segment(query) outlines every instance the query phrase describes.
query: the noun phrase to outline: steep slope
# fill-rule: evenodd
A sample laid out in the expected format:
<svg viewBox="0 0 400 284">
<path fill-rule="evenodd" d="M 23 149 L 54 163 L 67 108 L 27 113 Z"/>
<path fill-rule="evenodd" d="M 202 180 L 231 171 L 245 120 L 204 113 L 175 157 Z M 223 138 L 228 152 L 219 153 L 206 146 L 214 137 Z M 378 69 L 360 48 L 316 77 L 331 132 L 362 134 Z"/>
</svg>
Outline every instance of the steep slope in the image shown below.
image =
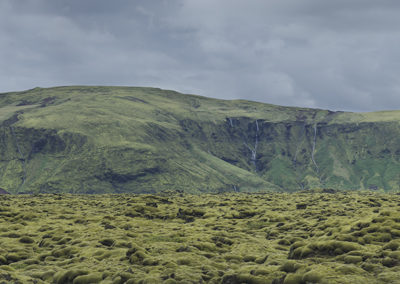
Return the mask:
<svg viewBox="0 0 400 284">
<path fill-rule="evenodd" d="M 157 192 L 170 189 L 196 193 L 202 192 L 279 190 L 292 191 L 304 188 L 335 187 L 346 189 L 373 189 L 398 190 L 400 185 L 400 126 L 400 111 L 360 114 L 311 109 L 284 107 L 245 101 L 224 101 L 151 88 L 117 87 L 90 87 L 74 86 L 43 89 L 37 88 L 23 92 L 0 94 L 0 187 L 10 192 L 69 192 L 78 193 L 125 192 Z"/>
</svg>

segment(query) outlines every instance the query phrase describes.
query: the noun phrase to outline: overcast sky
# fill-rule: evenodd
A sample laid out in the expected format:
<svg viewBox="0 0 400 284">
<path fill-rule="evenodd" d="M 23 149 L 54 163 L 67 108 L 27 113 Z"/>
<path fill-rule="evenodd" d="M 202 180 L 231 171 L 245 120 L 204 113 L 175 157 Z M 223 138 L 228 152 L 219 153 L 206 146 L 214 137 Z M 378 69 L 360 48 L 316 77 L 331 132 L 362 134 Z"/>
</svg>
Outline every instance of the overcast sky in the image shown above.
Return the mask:
<svg viewBox="0 0 400 284">
<path fill-rule="evenodd" d="M 64 85 L 105 85 L 150 86 L 224 99 L 246 99 L 282 105 L 316 107 L 337 110 L 366 111 L 400 108 L 400 0 L 392 0 L 174 0 L 0 0 L 0 92 L 24 90 L 38 86 L 45 87 Z"/>
</svg>

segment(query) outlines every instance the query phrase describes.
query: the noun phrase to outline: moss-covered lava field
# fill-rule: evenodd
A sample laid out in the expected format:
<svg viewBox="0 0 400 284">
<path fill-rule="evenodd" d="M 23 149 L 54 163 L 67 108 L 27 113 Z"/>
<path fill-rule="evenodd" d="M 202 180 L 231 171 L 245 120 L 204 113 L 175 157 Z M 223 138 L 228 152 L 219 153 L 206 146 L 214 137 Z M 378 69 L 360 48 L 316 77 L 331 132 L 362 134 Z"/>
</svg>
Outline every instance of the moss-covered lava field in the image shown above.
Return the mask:
<svg viewBox="0 0 400 284">
<path fill-rule="evenodd" d="M 248 283 L 400 283 L 400 195 L 362 192 L 338 192 L 327 190 L 318 192 L 247 194 L 241 193 L 198 195 L 190 195 L 177 192 L 154 195 L 0 195 L 0 283 Z"/>
</svg>

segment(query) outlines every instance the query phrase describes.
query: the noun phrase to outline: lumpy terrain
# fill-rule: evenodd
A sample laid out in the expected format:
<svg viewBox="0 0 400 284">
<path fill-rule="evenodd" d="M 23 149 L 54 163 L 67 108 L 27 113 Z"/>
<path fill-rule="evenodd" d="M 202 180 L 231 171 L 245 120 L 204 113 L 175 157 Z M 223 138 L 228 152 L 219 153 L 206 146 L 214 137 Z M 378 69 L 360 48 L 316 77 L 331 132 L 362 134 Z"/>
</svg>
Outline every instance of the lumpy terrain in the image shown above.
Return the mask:
<svg viewBox="0 0 400 284">
<path fill-rule="evenodd" d="M 167 192 L 157 195 L 38 195 L 0 196 L 0 283 L 248 283 L 400 283 L 400 212 L 400 196 L 395 195 L 360 192 L 337 192 L 333 190 L 322 190 L 314 192 L 249 194 L 238 193 L 226 194 L 190 195 L 177 192 Z"/>
</svg>

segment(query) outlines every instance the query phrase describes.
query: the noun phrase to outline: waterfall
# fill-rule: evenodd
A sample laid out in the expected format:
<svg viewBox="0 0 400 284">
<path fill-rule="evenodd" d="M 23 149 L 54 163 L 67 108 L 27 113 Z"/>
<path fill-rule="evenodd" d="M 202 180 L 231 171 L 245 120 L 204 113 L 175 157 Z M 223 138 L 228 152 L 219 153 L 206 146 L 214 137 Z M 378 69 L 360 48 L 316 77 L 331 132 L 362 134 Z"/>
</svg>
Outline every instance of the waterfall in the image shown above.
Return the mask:
<svg viewBox="0 0 400 284">
<path fill-rule="evenodd" d="M 233 123 L 232 118 L 228 118 L 230 123 L 231 127 L 233 127 Z"/>
<path fill-rule="evenodd" d="M 255 163 L 257 150 L 256 151 L 256 147 L 254 148 L 250 147 L 245 141 L 244 144 L 250 151 L 251 153 L 251 159 L 253 163 Z"/>
<path fill-rule="evenodd" d="M 317 172 L 318 174 L 319 172 L 319 168 L 314 158 L 314 154 L 316 146 L 316 142 L 317 128 L 317 124 L 314 124 L 314 134 L 312 150 L 311 155 L 312 160 L 314 165 L 315 165 Z"/>
<path fill-rule="evenodd" d="M 256 159 L 257 153 L 258 141 L 258 137 L 259 127 L 257 119 L 255 122 L 256 124 L 256 133 L 255 138 L 254 147 L 250 147 L 245 141 L 244 144 L 250 151 L 251 153 L 251 160 L 255 167 L 256 167 Z"/>
</svg>

